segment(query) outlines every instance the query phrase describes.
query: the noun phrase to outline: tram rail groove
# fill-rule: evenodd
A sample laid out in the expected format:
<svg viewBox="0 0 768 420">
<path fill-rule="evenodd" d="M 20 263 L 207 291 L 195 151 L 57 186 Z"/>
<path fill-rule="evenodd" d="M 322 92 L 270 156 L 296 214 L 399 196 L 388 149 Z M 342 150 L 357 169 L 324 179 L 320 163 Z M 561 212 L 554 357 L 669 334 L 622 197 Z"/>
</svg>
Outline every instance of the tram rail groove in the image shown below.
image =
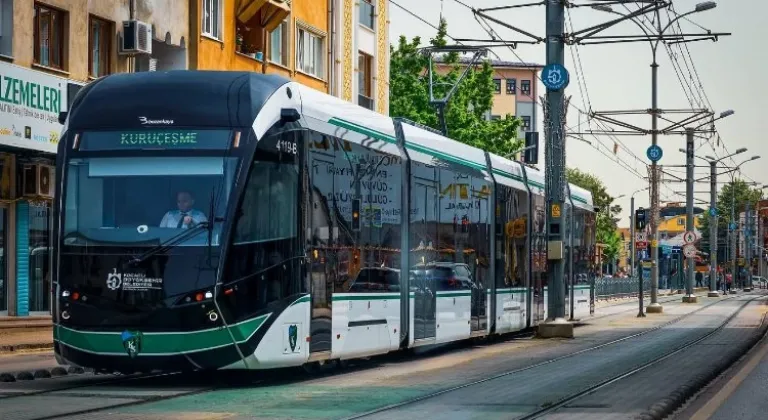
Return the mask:
<svg viewBox="0 0 768 420">
<path fill-rule="evenodd" d="M 560 356 L 540 362 L 467 383 L 451 387 L 407 400 L 343 418 L 345 420 L 353 420 L 388 411 L 431 399 L 441 395 L 487 382 L 507 376 L 533 369 L 600 349 L 657 331 L 686 319 L 710 307 L 743 295 L 730 295 L 709 303 L 693 311 L 646 330 L 574 352 L 569 354 Z M 719 326 L 711 332 L 707 334 L 706 338 L 719 331 L 726 325 L 752 301 L 767 297 L 764 295 L 759 295 L 744 301 L 743 305 Z M 586 394 L 580 393 L 576 398 L 566 397 L 567 401 L 562 404 L 558 402 L 546 407 L 538 416 L 549 413 L 554 409 L 566 404 Z M 521 419 L 535 418 L 528 415 Z M 589 393 L 594 392 L 598 388 L 590 389 Z M 667 358 L 667 354 L 661 357 Z M 683 350 L 674 350 L 678 352 Z"/>
<path fill-rule="evenodd" d="M 596 350 L 644 335 L 681 321 L 695 314 L 720 303 L 743 295 L 730 295 L 724 298 L 711 302 L 691 312 L 677 317 L 657 326 L 626 336 L 580 350 L 566 355 L 560 356 L 469 383 L 439 391 L 434 393 L 346 418 L 351 420 L 400 407 L 428 399 L 456 390 L 468 387 L 502 377 L 532 369 Z M 73 412 L 37 417 L 29 420 L 48 420 L 97 413 L 95 412 L 145 404 L 162 401 L 215 391 L 221 386 L 211 386 L 191 391 L 168 395 L 161 395 L 142 397 L 135 397 L 139 400 Z M 126 382 L 145 380 L 155 378 L 183 375 L 183 372 L 166 372 L 155 374 L 118 376 L 102 381 L 46 390 L 24 392 L 0 397 L 0 401 L 15 398 L 30 397 L 106 385 L 114 385 Z M 757 296 L 745 302 L 745 304 L 732 317 L 739 313 L 749 302 L 764 296 Z M 603 316 L 601 318 L 622 314 L 633 309 Z M 266 379 L 256 381 L 251 384 L 266 384 Z"/>
<path fill-rule="evenodd" d="M 116 375 L 99 382 L 80 384 L 57 388 L 34 391 L 13 393 L 4 395 L 0 392 L 0 401 L 8 399 L 18 398 L 28 396 L 42 395 L 56 392 L 65 391 L 96 386 L 118 384 L 122 382 L 127 381 L 183 374 L 182 372 L 164 372 L 157 374 L 140 374 Z M 517 339 L 525 339 L 535 337 L 535 328 L 528 328 L 528 329 L 507 333 L 503 335 L 502 341 Z M 637 308 L 631 308 L 614 313 L 589 318 L 588 320 L 596 320 L 621 315 L 636 309 Z M 389 356 L 394 357 L 398 360 L 411 360 L 414 355 L 407 354 L 398 358 L 394 353 Z M 63 378 L 74 377 L 74 375 L 61 375 L 43 379 L 59 379 Z M 462 345 L 461 348 L 471 348 L 474 342 L 470 339 L 468 344 Z M 589 325 L 585 321 L 579 320 L 577 326 Z M 670 299 L 661 303 L 672 301 L 677 299 Z M 628 304 L 628 303 L 619 303 L 615 306 Z M 733 295 L 724 299 L 729 299 L 737 295 Z M 108 373 L 104 376 L 114 375 Z M 380 357 L 386 357 L 385 354 Z"/>
<path fill-rule="evenodd" d="M 554 412 L 579 399 L 595 392 L 620 380 L 624 379 L 655 365 L 665 360 L 702 342 L 720 332 L 746 308 L 753 302 L 757 300 L 763 300 L 766 296 L 756 296 L 746 300 L 742 301 L 743 303 L 734 313 L 729 316 L 718 326 L 711 331 L 700 337 L 687 342 L 668 352 L 654 359 L 624 373 L 617 375 L 591 386 L 584 390 L 580 391 L 527 415 L 518 418 L 515 420 L 533 420 Z"/>
</svg>

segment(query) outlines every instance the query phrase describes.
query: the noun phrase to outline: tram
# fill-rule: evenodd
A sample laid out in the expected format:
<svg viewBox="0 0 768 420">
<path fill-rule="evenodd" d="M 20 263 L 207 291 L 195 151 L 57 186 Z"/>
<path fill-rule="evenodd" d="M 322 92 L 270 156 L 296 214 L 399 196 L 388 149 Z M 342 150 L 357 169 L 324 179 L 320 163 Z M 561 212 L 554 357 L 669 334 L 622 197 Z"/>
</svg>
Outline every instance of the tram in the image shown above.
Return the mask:
<svg viewBox="0 0 768 420">
<path fill-rule="evenodd" d="M 365 357 L 411 348 L 521 330 L 545 320 L 547 283 L 543 173 L 444 137 L 434 131 L 382 115 L 277 76 L 243 72 L 173 71 L 110 75 L 85 85 L 60 119 L 64 126 L 58 150 L 54 207 L 53 276 L 55 286 L 54 347 L 58 363 L 121 373 L 223 369 L 267 369 Z M 573 281 L 568 303 L 578 318 L 589 315 L 587 272 L 595 237 L 593 199 L 587 191 L 570 185 L 566 207 L 568 272 Z"/>
</svg>

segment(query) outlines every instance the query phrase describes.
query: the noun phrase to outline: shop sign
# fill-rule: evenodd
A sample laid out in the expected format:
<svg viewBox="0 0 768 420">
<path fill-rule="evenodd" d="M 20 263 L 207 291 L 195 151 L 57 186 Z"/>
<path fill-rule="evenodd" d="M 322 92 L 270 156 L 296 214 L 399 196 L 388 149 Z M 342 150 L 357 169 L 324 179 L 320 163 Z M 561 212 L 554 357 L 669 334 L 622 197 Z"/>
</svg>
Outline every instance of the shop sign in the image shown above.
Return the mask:
<svg viewBox="0 0 768 420">
<path fill-rule="evenodd" d="M 60 134 L 62 127 L 58 121 L 60 111 L 66 110 L 67 98 L 67 79 L 54 76 L 6 63 L 0 63 L 0 145 L 4 145 L 47 152 L 56 153 Z"/>
</svg>

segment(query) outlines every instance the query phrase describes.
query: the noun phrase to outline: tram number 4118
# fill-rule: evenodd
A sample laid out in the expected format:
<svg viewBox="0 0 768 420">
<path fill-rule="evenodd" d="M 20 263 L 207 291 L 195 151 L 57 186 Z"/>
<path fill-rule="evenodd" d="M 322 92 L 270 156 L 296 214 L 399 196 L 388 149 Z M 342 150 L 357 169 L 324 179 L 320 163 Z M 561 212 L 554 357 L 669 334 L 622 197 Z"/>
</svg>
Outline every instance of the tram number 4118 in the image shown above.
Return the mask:
<svg viewBox="0 0 768 420">
<path fill-rule="evenodd" d="M 278 151 L 286 153 L 297 154 L 297 146 L 296 142 L 294 142 L 283 140 L 278 140 L 276 146 Z"/>
</svg>

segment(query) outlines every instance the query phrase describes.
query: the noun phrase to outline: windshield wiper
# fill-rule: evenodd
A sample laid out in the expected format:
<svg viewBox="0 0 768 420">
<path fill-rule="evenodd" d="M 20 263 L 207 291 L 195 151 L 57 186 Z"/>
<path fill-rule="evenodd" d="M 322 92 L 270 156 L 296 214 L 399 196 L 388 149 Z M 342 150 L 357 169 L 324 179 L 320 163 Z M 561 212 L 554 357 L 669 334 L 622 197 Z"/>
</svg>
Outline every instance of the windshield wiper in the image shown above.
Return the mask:
<svg viewBox="0 0 768 420">
<path fill-rule="evenodd" d="M 172 237 L 166 241 L 152 248 L 140 255 L 132 258 L 129 262 L 132 264 L 137 264 L 143 262 L 148 258 L 161 252 L 165 252 L 171 248 L 179 244 L 192 236 L 196 233 L 203 229 L 207 229 L 210 222 L 204 221 Z"/>
</svg>

